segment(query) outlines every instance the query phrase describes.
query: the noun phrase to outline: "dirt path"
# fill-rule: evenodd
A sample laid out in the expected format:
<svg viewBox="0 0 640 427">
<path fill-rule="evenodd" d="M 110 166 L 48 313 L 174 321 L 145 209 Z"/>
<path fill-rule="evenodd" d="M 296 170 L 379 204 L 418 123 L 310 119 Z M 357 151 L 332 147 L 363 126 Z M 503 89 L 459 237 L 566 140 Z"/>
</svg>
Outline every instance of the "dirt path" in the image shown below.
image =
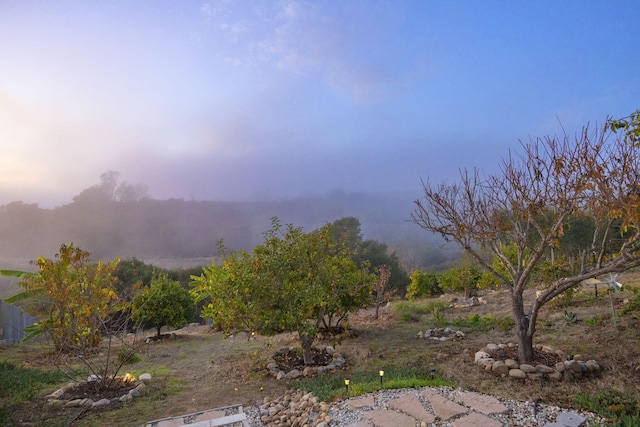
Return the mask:
<svg viewBox="0 0 640 427">
<path fill-rule="evenodd" d="M 160 418 L 194 412 L 205 409 L 235 404 L 254 405 L 265 397 L 281 394 L 285 389 L 285 384 L 263 378 L 266 366 L 265 360 L 268 355 L 291 339 L 288 335 L 271 338 L 261 337 L 247 341 L 245 336 L 223 338 L 221 333 L 210 331 L 208 327 L 184 328 L 175 332 L 177 339 L 157 344 L 147 344 L 141 352 L 144 360 L 135 366 L 136 371 L 146 370 L 164 373 L 163 384 L 171 393 L 171 398 L 164 401 L 159 401 L 152 407 L 155 418 Z"/>
</svg>

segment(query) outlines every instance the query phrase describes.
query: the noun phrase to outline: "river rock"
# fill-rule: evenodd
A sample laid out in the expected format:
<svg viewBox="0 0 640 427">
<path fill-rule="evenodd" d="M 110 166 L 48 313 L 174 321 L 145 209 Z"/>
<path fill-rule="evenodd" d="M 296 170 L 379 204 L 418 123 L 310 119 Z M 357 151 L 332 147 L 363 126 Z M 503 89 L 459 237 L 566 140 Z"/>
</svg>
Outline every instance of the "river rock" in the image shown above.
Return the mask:
<svg viewBox="0 0 640 427">
<path fill-rule="evenodd" d="M 514 378 L 525 379 L 527 376 L 527 374 L 523 371 L 519 369 L 510 369 L 509 372 L 509 376 Z"/>
</svg>

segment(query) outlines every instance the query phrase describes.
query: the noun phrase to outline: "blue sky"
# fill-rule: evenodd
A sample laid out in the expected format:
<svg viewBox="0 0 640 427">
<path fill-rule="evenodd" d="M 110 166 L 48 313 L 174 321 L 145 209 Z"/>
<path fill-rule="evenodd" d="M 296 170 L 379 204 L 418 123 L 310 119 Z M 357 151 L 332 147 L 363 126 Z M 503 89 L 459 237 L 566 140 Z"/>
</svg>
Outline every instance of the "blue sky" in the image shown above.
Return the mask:
<svg viewBox="0 0 640 427">
<path fill-rule="evenodd" d="M 118 170 L 121 181 L 148 184 L 151 197 L 208 200 L 279 199 L 342 190 L 346 192 L 407 192 L 419 198 L 422 179 L 455 181 L 461 167 L 491 170 L 522 140 L 562 133 L 561 125 L 570 133 L 589 123 L 602 123 L 608 116 L 623 117 L 640 107 L 640 1 L 618 1 L 328 1 L 7 1 L 0 4 L 0 205 L 16 200 L 52 207 L 68 203 L 82 190 L 98 183 L 102 172 Z"/>
</svg>

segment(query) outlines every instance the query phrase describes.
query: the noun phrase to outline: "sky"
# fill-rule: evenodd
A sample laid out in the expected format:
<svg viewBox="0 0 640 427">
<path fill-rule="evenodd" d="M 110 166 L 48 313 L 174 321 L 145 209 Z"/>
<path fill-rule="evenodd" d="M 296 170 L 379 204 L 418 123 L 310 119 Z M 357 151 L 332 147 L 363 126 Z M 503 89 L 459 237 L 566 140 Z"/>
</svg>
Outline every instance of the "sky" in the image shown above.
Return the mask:
<svg viewBox="0 0 640 427">
<path fill-rule="evenodd" d="M 48 208 L 67 204 L 84 189 L 99 184 L 102 172 L 119 171 L 120 182 L 147 184 L 151 198 L 197 200 L 275 200 L 340 191 L 364 193 L 405 192 L 421 197 L 421 180 L 455 182 L 461 168 L 479 168 L 490 173 L 509 152 L 534 138 L 575 132 L 585 125 L 601 125 L 608 117 L 621 118 L 640 108 L 640 1 L 540 0 L 534 2 L 480 1 L 277 0 L 165 1 L 61 1 L 0 0 L 0 205 L 19 200 Z"/>
</svg>

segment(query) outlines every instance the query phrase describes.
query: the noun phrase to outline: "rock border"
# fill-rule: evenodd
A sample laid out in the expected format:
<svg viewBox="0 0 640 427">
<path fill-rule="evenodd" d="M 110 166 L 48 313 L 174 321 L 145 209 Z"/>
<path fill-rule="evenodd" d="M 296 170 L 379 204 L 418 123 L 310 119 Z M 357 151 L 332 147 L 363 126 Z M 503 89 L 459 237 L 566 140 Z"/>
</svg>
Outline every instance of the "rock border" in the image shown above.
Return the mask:
<svg viewBox="0 0 640 427">
<path fill-rule="evenodd" d="M 147 383 L 151 382 L 152 376 L 148 373 L 142 373 L 137 381 L 134 376 L 128 377 L 119 377 L 123 381 L 131 381 L 134 387 L 125 394 L 118 398 L 108 399 L 104 398 L 97 401 L 87 398 L 68 400 L 60 399 L 66 392 L 73 389 L 78 386 L 78 383 L 72 382 L 48 395 L 43 397 L 51 407 L 65 407 L 63 408 L 76 407 L 93 408 L 106 406 L 119 403 L 130 403 L 134 398 L 139 397 L 145 394 L 147 390 Z M 88 378 L 86 382 L 96 381 L 98 378 L 93 375 Z"/>
<path fill-rule="evenodd" d="M 418 339 L 429 339 L 441 341 L 444 341 L 452 339 L 461 339 L 465 337 L 464 332 L 447 327 L 443 328 L 426 329 L 425 332 L 419 331 L 417 335 Z"/>
<path fill-rule="evenodd" d="M 259 412 L 260 420 L 264 426 L 298 426 L 321 427 L 327 427 L 331 421 L 331 417 L 329 415 L 330 405 L 324 402 L 320 402 L 318 398 L 311 393 L 300 390 L 293 389 L 288 391 L 283 395 L 273 399 L 265 397 L 262 404 L 259 408 Z"/>
<path fill-rule="evenodd" d="M 312 347 L 319 351 L 325 351 L 332 356 L 332 362 L 323 366 L 307 366 L 301 371 L 297 369 L 293 369 L 288 372 L 281 370 L 272 355 L 267 360 L 267 369 L 270 374 L 278 380 L 287 379 L 294 379 L 300 377 L 308 377 L 319 374 L 326 371 L 331 371 L 340 368 L 346 364 L 346 360 L 341 353 L 337 352 L 333 346 L 327 345 L 319 344 Z M 284 347 L 288 351 L 292 350 L 296 347 Z"/>
<path fill-rule="evenodd" d="M 549 354 L 553 354 L 562 359 L 553 366 L 542 365 L 520 364 L 515 360 L 511 359 L 499 360 L 495 360 L 493 356 L 498 350 L 506 348 L 516 348 L 518 344 L 510 343 L 507 344 L 488 344 L 481 350 L 475 353 L 475 363 L 486 371 L 500 376 L 504 378 L 525 379 L 537 379 L 542 380 L 547 379 L 553 381 L 579 379 L 584 376 L 596 374 L 600 372 L 601 368 L 595 360 L 587 360 L 581 355 L 577 354 L 571 357 L 563 351 L 550 346 L 540 345 L 534 346 L 536 350 Z"/>
</svg>

